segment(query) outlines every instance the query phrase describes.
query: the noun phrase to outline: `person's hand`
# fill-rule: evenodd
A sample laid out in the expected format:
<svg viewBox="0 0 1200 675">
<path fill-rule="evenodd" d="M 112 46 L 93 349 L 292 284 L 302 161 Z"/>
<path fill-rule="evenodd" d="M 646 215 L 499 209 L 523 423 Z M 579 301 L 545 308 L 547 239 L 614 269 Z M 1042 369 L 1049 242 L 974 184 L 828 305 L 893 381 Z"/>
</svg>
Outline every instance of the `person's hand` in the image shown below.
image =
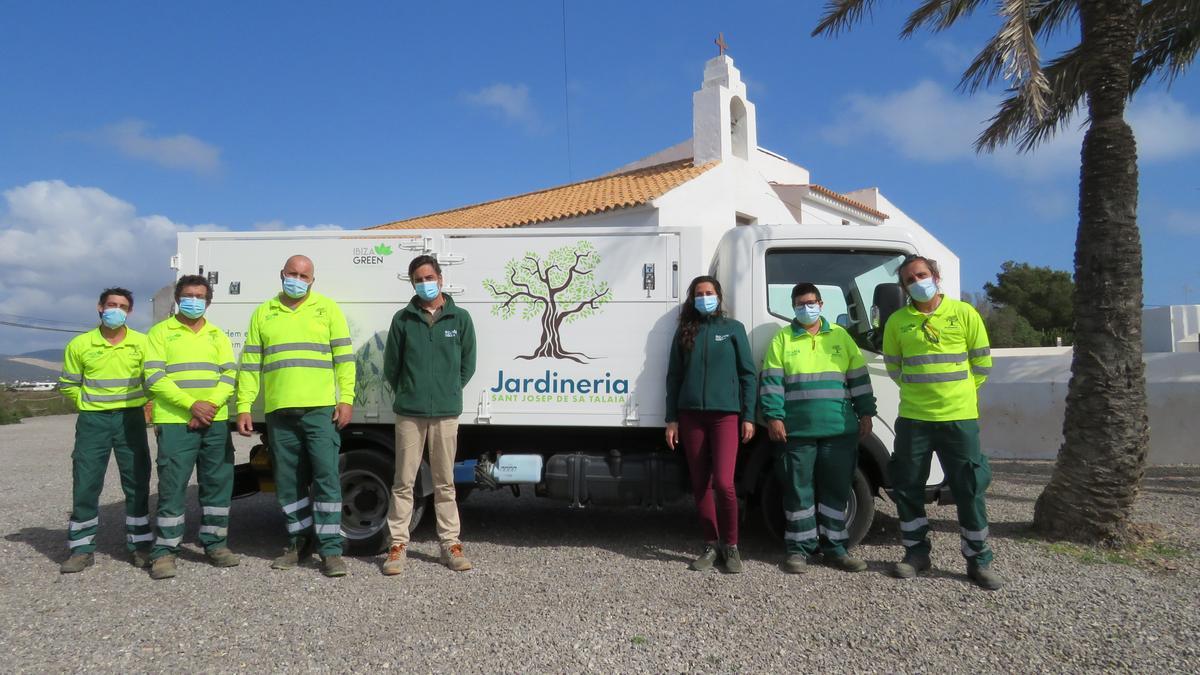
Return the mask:
<svg viewBox="0 0 1200 675">
<path fill-rule="evenodd" d="M 675 449 L 678 442 L 678 422 L 668 422 L 666 428 L 665 435 L 666 443 L 671 450 Z"/>
<path fill-rule="evenodd" d="M 777 442 L 785 442 L 787 439 L 787 434 L 785 426 L 782 420 L 774 419 L 768 420 L 768 433 L 770 440 Z"/>
<path fill-rule="evenodd" d="M 187 428 L 194 431 L 200 429 L 202 425 L 197 418 L 193 417 L 193 418 L 189 420 L 187 424 Z"/>
<path fill-rule="evenodd" d="M 861 417 L 859 421 L 859 439 L 862 440 L 872 435 L 872 416 Z"/>
<path fill-rule="evenodd" d="M 192 404 L 190 410 L 194 418 L 204 423 L 206 426 L 212 422 L 217 412 L 216 406 L 209 402 L 200 400 Z"/>
<path fill-rule="evenodd" d="M 741 444 L 748 444 L 755 434 L 755 425 L 751 422 L 742 422 L 741 427 Z"/>
<path fill-rule="evenodd" d="M 338 403 L 333 414 L 332 418 L 338 430 L 342 430 L 351 422 L 353 413 L 353 408 L 351 404 L 343 403 Z"/>
<path fill-rule="evenodd" d="M 252 418 L 250 413 L 239 413 L 237 417 L 237 430 L 239 435 L 247 437 L 251 436 L 253 432 L 253 425 Z"/>
</svg>

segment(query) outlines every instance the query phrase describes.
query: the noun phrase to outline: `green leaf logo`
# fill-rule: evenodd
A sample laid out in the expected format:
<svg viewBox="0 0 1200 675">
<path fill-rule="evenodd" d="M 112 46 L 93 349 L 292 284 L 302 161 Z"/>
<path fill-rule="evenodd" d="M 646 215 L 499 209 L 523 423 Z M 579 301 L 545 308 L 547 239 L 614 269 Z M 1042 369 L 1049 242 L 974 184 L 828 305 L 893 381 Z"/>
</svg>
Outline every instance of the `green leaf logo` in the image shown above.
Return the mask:
<svg viewBox="0 0 1200 675">
<path fill-rule="evenodd" d="M 374 251 L 378 254 L 382 256 L 387 256 L 392 254 L 392 248 L 386 244 L 380 243 L 374 247 Z"/>
</svg>

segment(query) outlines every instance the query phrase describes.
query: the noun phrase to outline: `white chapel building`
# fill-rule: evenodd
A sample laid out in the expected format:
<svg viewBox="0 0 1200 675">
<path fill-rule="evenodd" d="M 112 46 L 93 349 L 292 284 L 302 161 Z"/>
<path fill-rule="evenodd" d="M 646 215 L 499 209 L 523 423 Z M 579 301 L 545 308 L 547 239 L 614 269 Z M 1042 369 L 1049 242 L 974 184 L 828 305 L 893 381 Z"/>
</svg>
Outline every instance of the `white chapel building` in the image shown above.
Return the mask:
<svg viewBox="0 0 1200 675">
<path fill-rule="evenodd" d="M 728 55 L 723 54 L 706 62 L 701 88 L 693 93 L 693 137 L 597 178 L 380 225 L 368 229 L 416 229 L 601 226 L 701 227 L 705 232 L 705 251 L 712 251 L 725 230 L 740 225 L 845 225 L 901 227 L 910 230 L 922 254 L 938 260 L 949 273 L 943 280 L 943 290 L 953 297 L 959 297 L 958 257 L 874 187 L 838 192 L 813 182 L 809 170 L 759 145 L 755 106 L 747 97 L 746 85 Z"/>
</svg>

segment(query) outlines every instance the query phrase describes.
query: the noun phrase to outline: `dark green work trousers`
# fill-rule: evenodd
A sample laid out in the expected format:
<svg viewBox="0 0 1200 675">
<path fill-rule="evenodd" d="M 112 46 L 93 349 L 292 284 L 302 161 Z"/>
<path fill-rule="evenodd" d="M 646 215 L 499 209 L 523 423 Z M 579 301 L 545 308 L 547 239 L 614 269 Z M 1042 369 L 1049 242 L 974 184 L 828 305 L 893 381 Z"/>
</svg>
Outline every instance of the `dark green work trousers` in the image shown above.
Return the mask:
<svg viewBox="0 0 1200 675">
<path fill-rule="evenodd" d="M 321 556 L 341 555 L 343 548 L 341 529 L 342 504 L 339 467 L 340 435 L 332 419 L 334 406 L 277 410 L 267 414 L 268 440 L 271 453 L 277 497 L 285 515 L 290 543 L 299 544 L 312 530 Z"/>
<path fill-rule="evenodd" d="M 228 422 L 219 420 L 208 427 L 192 430 L 185 424 L 162 424 L 156 426 L 158 494 L 156 521 L 157 535 L 151 557 L 155 559 L 177 553 L 184 536 L 187 486 L 194 467 L 196 469 L 199 497 L 202 513 L 199 539 L 207 552 L 227 545 L 227 532 L 234 477 L 234 448 Z"/>
<path fill-rule="evenodd" d="M 821 438 L 789 438 L 785 443 L 776 445 L 782 453 L 776 458 L 777 474 L 782 490 L 785 521 L 785 544 L 787 553 L 813 556 L 819 551 L 831 556 L 845 556 L 848 537 L 845 517 L 858 454 L 857 433 Z"/>
<path fill-rule="evenodd" d="M 109 411 L 82 411 L 78 414 L 72 459 L 73 471 L 73 505 L 68 527 L 68 545 L 73 555 L 94 552 L 99 519 L 98 515 L 99 501 L 110 454 L 115 455 L 125 499 L 126 542 L 128 550 L 150 547 L 153 536 L 150 529 L 148 502 L 149 496 L 150 462 L 145 419 L 142 406 Z"/>
</svg>

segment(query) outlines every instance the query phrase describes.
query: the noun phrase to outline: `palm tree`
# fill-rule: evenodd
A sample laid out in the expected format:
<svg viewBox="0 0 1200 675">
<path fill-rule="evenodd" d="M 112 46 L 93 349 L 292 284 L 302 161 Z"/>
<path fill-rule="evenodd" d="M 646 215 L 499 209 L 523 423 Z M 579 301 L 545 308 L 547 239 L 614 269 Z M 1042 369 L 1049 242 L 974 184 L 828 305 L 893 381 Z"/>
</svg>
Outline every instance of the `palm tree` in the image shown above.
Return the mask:
<svg viewBox="0 0 1200 675">
<path fill-rule="evenodd" d="M 920 29 L 943 31 L 987 4 L 995 4 L 1002 25 L 963 74 L 959 88 L 972 93 L 1001 79 L 1008 83 L 1007 96 L 974 146 L 982 153 L 1013 142 L 1023 151 L 1031 150 L 1065 126 L 1082 104 L 1087 106 L 1087 130 L 1082 144 L 1074 299 L 1076 333 L 1064 426 L 1064 438 L 1051 479 L 1035 505 L 1034 527 L 1046 537 L 1117 545 L 1135 538 L 1130 516 L 1143 475 L 1149 439 L 1142 347 L 1142 250 L 1137 222 L 1138 174 L 1135 138 L 1123 115 L 1129 97 L 1156 75 L 1170 83 L 1190 65 L 1200 44 L 1200 0 L 921 0 L 905 21 L 900 35 L 907 38 Z M 876 0 L 829 0 L 813 35 L 835 35 L 856 23 L 873 8 Z M 1077 23 L 1081 40 L 1042 67 L 1038 43 L 1059 30 Z"/>
</svg>

